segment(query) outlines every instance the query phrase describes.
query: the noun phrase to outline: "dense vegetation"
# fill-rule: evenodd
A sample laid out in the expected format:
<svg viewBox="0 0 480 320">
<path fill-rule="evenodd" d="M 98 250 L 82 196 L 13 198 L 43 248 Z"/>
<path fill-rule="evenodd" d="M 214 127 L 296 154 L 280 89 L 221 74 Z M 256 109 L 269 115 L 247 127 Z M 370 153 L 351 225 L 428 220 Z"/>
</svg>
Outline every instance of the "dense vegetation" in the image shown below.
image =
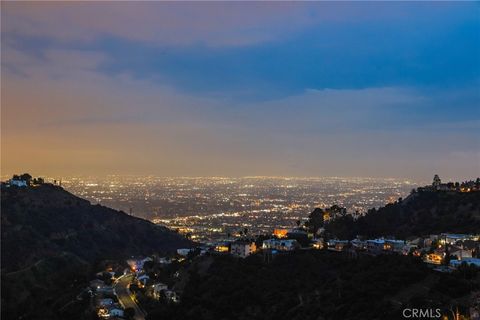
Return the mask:
<svg viewBox="0 0 480 320">
<path fill-rule="evenodd" d="M 455 192 L 414 192 L 407 198 L 385 206 L 377 210 L 372 208 L 367 214 L 355 220 L 351 215 L 345 215 L 325 224 L 325 229 L 329 235 L 343 239 L 352 239 L 359 235 L 368 237 L 393 236 L 403 239 L 412 236 L 418 236 L 448 232 L 457 233 L 480 233 L 480 192 L 459 193 Z"/>
<path fill-rule="evenodd" d="M 1 243 L 2 258 L 1 262 L 2 280 L 2 319 L 15 319 L 21 316 L 25 319 L 49 319 L 64 318 L 60 311 L 78 293 L 79 287 L 84 286 L 93 265 L 104 259 L 121 260 L 133 255 L 160 253 L 191 245 L 189 241 L 167 229 L 128 215 L 124 213 L 98 205 L 91 205 L 88 201 L 78 198 L 59 187 L 47 184 L 34 187 L 22 188 L 2 188 Z"/>
<path fill-rule="evenodd" d="M 278 319 L 401 319 L 401 310 L 406 307 L 415 306 L 440 308 L 445 310 L 454 305 L 464 312 L 469 303 L 469 294 L 471 290 L 478 287 L 478 273 L 472 269 L 464 273 L 445 274 L 433 272 L 417 258 L 393 255 L 373 257 L 363 256 L 352 258 L 345 254 L 311 250 L 278 256 L 270 263 L 265 263 L 260 255 L 252 256 L 244 260 L 226 256 L 202 257 L 189 268 L 189 280 L 185 288 L 180 305 L 165 304 L 150 313 L 147 319 L 202 319 L 206 320 L 229 319 L 257 319 L 261 320 Z M 205 260 L 210 260 L 210 267 L 205 271 L 201 271 L 201 266 L 205 264 Z"/>
</svg>

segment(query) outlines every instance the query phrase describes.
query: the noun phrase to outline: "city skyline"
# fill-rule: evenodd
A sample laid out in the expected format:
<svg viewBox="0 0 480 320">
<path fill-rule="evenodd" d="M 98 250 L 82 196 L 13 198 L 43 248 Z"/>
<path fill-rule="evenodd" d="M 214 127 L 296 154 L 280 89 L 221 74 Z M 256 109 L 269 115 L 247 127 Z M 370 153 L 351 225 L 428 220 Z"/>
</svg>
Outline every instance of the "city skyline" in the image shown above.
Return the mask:
<svg viewBox="0 0 480 320">
<path fill-rule="evenodd" d="M 327 176 L 390 177 L 429 181 L 436 172 L 447 179 L 464 180 L 477 177 L 480 170 L 480 93 L 478 89 L 480 74 L 479 3 L 348 3 L 150 3 L 24 3 L 2 2 L 2 157 L 2 175 L 26 172 L 56 176 L 124 174 L 167 176 Z"/>
</svg>

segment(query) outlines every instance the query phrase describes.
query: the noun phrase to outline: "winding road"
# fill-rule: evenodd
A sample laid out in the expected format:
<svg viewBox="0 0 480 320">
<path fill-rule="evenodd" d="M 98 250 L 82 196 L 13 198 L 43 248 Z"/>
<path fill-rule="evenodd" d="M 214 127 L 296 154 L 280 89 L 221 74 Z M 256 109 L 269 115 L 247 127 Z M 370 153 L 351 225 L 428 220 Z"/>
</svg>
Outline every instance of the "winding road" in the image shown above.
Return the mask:
<svg viewBox="0 0 480 320">
<path fill-rule="evenodd" d="M 133 308 L 135 311 L 135 316 L 132 318 L 135 320 L 145 320 L 145 315 L 138 305 L 133 299 L 131 295 L 128 287 L 130 283 L 133 278 L 133 274 L 128 274 L 118 278 L 115 283 L 114 287 L 115 293 L 120 303 L 124 309 L 129 308 Z"/>
</svg>

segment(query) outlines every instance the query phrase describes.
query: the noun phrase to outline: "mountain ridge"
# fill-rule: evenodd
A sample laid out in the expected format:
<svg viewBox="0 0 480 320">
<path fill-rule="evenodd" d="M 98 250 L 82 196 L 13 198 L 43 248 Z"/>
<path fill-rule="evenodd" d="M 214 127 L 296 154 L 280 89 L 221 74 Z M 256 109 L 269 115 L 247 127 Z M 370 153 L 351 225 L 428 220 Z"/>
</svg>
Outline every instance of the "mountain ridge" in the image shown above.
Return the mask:
<svg viewBox="0 0 480 320">
<path fill-rule="evenodd" d="M 39 316 L 35 314 L 36 310 L 46 310 L 38 306 L 47 304 L 56 305 L 50 310 L 58 310 L 78 293 L 76 286 L 85 286 L 94 266 L 104 260 L 115 260 L 120 261 L 135 255 L 147 255 L 168 253 L 184 247 L 191 247 L 193 243 L 167 228 L 107 207 L 95 205 L 68 192 L 58 186 L 47 184 L 25 187 L 7 187 L 2 185 L 1 245 L 2 255 L 1 265 L 2 285 L 2 318 L 13 319 L 21 317 L 25 319 L 58 319 L 55 313 Z"/>
</svg>

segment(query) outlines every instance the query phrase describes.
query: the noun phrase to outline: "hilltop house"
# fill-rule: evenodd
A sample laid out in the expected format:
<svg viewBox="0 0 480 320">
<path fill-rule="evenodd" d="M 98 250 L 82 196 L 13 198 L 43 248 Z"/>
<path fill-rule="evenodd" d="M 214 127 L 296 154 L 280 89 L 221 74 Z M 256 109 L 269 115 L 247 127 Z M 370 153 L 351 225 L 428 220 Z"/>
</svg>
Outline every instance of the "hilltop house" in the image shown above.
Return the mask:
<svg viewBox="0 0 480 320">
<path fill-rule="evenodd" d="M 361 241 L 361 240 L 357 238 L 357 239 L 352 240 L 351 243 L 352 247 L 357 250 L 365 250 L 367 247 L 367 245 L 365 241 Z"/>
<path fill-rule="evenodd" d="M 441 265 L 443 263 L 445 255 L 445 252 L 442 250 L 435 250 L 433 253 L 427 254 L 424 256 L 423 261 L 426 263 L 437 265 Z"/>
<path fill-rule="evenodd" d="M 380 254 L 382 253 L 384 249 L 385 241 L 384 239 L 372 239 L 366 241 L 366 248 L 368 253 L 375 255 Z"/>
<path fill-rule="evenodd" d="M 349 241 L 347 240 L 331 240 L 327 242 L 327 248 L 328 250 L 340 252 L 345 250 L 348 246 L 349 245 Z"/>
<path fill-rule="evenodd" d="M 465 258 L 467 259 L 457 260 L 451 260 L 449 265 L 455 269 L 459 267 L 462 263 L 480 268 L 480 258 Z"/>
<path fill-rule="evenodd" d="M 274 239 L 267 239 L 269 240 L 264 240 L 262 244 L 262 249 L 273 249 L 283 251 L 290 251 L 295 250 L 295 249 L 300 247 L 297 241 L 293 239 L 292 240 Z"/>
<path fill-rule="evenodd" d="M 324 248 L 325 246 L 324 240 L 321 237 L 320 239 L 316 239 L 312 240 L 312 248 L 316 249 L 320 249 L 319 250 Z"/>
<path fill-rule="evenodd" d="M 462 260 L 464 258 L 472 258 L 472 250 L 469 250 L 463 249 L 459 247 L 453 246 L 450 250 L 449 254 L 452 256 L 456 256 L 459 260 Z"/>
<path fill-rule="evenodd" d="M 391 252 L 402 253 L 405 246 L 405 241 L 401 240 L 386 239 L 384 245 L 384 250 L 388 252 Z"/>
<path fill-rule="evenodd" d="M 230 249 L 230 244 L 228 243 L 217 243 L 214 249 L 215 252 L 222 253 L 228 253 Z"/>
<path fill-rule="evenodd" d="M 7 185 L 11 186 L 22 187 L 27 187 L 28 185 L 26 180 L 16 180 L 12 179 L 10 180 L 9 180 Z"/>
<path fill-rule="evenodd" d="M 238 240 L 234 242 L 231 245 L 230 253 L 233 255 L 238 256 L 242 258 L 244 258 L 255 252 L 257 250 L 255 242 L 246 240 Z"/>
</svg>

